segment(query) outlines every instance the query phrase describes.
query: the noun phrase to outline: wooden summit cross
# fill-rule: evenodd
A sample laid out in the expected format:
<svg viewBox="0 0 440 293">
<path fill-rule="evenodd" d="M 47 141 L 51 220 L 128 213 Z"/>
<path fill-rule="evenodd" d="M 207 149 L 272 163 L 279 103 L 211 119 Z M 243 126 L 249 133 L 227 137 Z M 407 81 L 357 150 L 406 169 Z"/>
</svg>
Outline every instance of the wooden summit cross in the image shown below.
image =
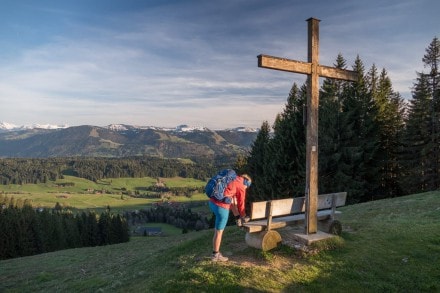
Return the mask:
<svg viewBox="0 0 440 293">
<path fill-rule="evenodd" d="M 319 65 L 319 24 L 320 20 L 313 18 L 308 18 L 308 62 L 304 62 L 263 55 L 258 55 L 258 66 L 264 68 L 304 74 L 308 74 L 307 83 L 307 128 L 306 151 L 306 222 L 305 234 L 313 234 L 317 232 L 318 186 L 318 116 L 319 94 L 319 77 L 331 78 L 352 81 L 357 81 L 357 72 Z"/>
</svg>

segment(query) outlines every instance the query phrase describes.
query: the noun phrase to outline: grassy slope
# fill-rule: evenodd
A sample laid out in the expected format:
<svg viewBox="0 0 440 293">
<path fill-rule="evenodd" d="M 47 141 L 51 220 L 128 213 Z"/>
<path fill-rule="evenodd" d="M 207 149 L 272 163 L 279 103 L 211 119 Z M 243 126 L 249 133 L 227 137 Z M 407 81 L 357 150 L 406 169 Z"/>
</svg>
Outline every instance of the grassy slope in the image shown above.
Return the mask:
<svg viewBox="0 0 440 293">
<path fill-rule="evenodd" d="M 436 292 L 440 291 L 440 207 L 440 193 L 433 192 L 343 207 L 341 219 L 344 225 L 343 238 L 336 238 L 327 245 L 334 249 L 314 253 L 304 254 L 283 246 L 273 251 L 264 253 L 248 247 L 244 244 L 244 233 L 236 227 L 228 227 L 225 232 L 222 250 L 232 260 L 227 263 L 212 264 L 209 260 L 212 230 L 179 235 L 133 238 L 129 243 L 103 247 L 75 249 L 16 259 L 0 261 L 0 292 L 219 292 L 392 292 Z"/>
<path fill-rule="evenodd" d="M 148 199 L 142 198 L 136 198 L 119 194 L 123 190 L 135 191 L 139 189 L 142 194 L 146 186 L 152 186 L 156 183 L 157 179 L 148 177 L 142 178 L 129 178 L 107 179 L 101 180 L 96 183 L 86 179 L 70 176 L 65 176 L 65 179 L 60 179 L 55 182 L 42 183 L 38 184 L 12 185 L 0 185 L 0 192 L 6 193 L 7 196 L 16 199 L 31 199 L 33 205 L 52 208 L 58 202 L 63 206 L 74 207 L 80 209 L 91 209 L 97 211 L 104 210 L 109 204 L 113 211 L 141 209 L 152 203 L 162 201 L 157 198 Z M 206 182 L 189 178 L 163 178 L 162 181 L 169 187 L 197 187 L 204 186 Z M 177 201 L 181 202 L 199 200 L 206 200 L 205 194 L 196 194 L 190 198 L 184 197 L 174 197 L 172 201 Z M 108 190 L 115 194 L 95 194 L 95 191 Z M 56 186 L 63 183 L 73 183 L 73 186 L 62 187 Z"/>
</svg>

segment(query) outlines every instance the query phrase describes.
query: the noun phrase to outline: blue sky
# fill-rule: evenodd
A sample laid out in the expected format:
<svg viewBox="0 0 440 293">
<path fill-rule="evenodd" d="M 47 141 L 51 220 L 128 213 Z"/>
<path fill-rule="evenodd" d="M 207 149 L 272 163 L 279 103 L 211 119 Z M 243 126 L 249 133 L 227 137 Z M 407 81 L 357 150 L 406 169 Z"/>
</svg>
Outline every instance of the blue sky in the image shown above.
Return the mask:
<svg viewBox="0 0 440 293">
<path fill-rule="evenodd" d="M 373 65 L 387 70 L 395 89 L 405 98 L 410 98 L 416 73 L 424 70 L 422 60 L 425 50 L 434 37 L 440 37 L 440 0 L 374 0 L 366 1 L 344 0 L 327 1 L 263 0 L 220 0 L 216 1 L 138 0 L 39 0 L 0 0 L 0 121 L 20 125 L 41 124 L 94 125 L 103 126 L 114 123 L 171 127 L 181 124 L 219 129 L 242 126 L 258 128 L 266 120 L 272 123 L 277 113 L 282 112 L 292 83 L 304 84 L 306 76 L 258 68 L 256 55 L 265 54 L 303 61 L 307 60 L 307 18 L 314 17 L 320 19 L 320 64 L 331 66 L 340 52 L 345 59 L 350 70 L 357 55 L 362 59 L 367 70 Z"/>
</svg>

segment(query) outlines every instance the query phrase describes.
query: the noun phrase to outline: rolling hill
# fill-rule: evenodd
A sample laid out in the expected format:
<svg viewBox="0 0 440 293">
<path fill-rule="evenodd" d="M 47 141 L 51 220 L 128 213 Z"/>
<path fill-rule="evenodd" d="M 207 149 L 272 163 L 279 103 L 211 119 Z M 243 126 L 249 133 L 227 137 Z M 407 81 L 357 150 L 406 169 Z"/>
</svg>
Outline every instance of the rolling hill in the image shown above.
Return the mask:
<svg viewBox="0 0 440 293">
<path fill-rule="evenodd" d="M 34 158 L 57 157 L 89 156 L 100 157 L 121 157 L 147 155 L 171 158 L 207 158 L 230 157 L 248 151 L 258 132 L 254 130 L 235 129 L 216 131 L 205 128 L 192 128 L 184 125 L 171 129 L 152 127 L 138 127 L 126 125 L 110 125 L 106 127 L 84 125 L 75 127 L 55 128 L 3 128 L 0 134 L 0 157 L 13 157 Z"/>
</svg>

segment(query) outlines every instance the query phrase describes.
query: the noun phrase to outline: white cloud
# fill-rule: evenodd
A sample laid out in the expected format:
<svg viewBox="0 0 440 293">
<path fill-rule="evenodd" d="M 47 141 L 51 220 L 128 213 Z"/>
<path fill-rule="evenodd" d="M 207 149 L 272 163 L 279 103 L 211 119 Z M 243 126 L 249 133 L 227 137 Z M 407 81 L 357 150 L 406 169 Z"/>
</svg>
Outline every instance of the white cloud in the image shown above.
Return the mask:
<svg viewBox="0 0 440 293">
<path fill-rule="evenodd" d="M 75 125 L 82 124 L 106 125 L 112 123 L 172 125 L 191 122 L 212 127 L 259 126 L 263 120 L 273 120 L 283 107 L 293 82 L 301 85 L 305 80 L 305 76 L 257 68 L 256 56 L 261 53 L 305 61 L 307 57 L 307 19 L 311 16 L 321 18 L 320 58 L 321 64 L 332 65 L 338 53 L 342 53 L 350 69 L 358 53 L 368 70 L 374 62 L 379 69 L 386 67 L 396 90 L 405 93 L 407 98 L 417 71 L 423 70 L 421 62 L 424 50 L 435 35 L 430 36 L 440 25 L 438 18 L 429 17 L 430 12 L 417 2 L 406 1 L 372 2 L 343 1 L 331 2 L 268 1 L 254 0 L 249 2 L 225 1 L 220 5 L 214 2 L 192 1 L 150 6 L 132 11 L 108 8 L 111 13 L 103 14 L 96 7 L 85 12 L 66 9 L 40 7 L 48 15 L 56 15 L 63 20 L 61 29 L 42 36 L 41 40 L 19 48 L 8 58 L 0 58 L 0 120 L 16 124 L 50 123 Z M 417 30 L 409 25 L 409 17 L 428 19 L 432 22 L 428 28 L 417 22 Z M 425 7 L 439 6 L 436 1 L 424 0 Z"/>
</svg>

